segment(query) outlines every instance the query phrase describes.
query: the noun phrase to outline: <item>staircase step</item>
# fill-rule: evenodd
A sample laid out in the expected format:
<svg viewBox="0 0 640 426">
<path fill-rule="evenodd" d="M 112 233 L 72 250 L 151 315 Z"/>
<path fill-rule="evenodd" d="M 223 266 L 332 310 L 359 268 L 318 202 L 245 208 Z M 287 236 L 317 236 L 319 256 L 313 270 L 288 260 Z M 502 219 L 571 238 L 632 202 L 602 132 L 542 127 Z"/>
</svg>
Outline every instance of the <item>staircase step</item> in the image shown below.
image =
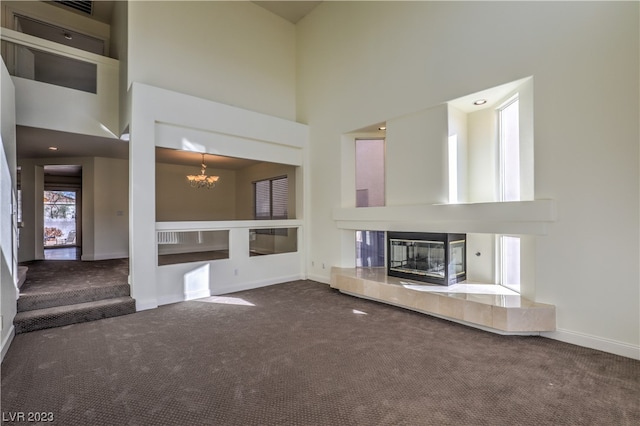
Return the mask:
<svg viewBox="0 0 640 426">
<path fill-rule="evenodd" d="M 130 297 L 120 297 L 116 298 L 88 302 L 64 306 L 59 306 L 21 312 L 16 315 L 14 320 L 15 332 L 17 334 L 32 331 L 62 326 L 135 313 L 135 301 Z"/>
<path fill-rule="evenodd" d="M 62 306 L 79 304 L 88 302 L 92 302 L 104 299 L 125 297 L 130 295 L 130 287 L 127 283 L 122 285 L 108 286 L 77 289 L 61 292 L 53 292 L 25 293 L 21 294 L 17 302 L 17 312 L 22 312 Z"/>
</svg>

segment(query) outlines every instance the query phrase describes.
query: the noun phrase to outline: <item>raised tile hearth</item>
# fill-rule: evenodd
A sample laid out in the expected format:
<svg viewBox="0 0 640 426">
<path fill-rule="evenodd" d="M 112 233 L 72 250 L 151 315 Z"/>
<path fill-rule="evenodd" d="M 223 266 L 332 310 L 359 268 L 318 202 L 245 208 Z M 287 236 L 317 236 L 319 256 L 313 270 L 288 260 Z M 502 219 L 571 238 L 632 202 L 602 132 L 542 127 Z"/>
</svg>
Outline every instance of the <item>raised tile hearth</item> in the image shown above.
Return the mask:
<svg viewBox="0 0 640 426">
<path fill-rule="evenodd" d="M 331 277 L 331 287 L 339 290 L 344 293 L 398 306 L 419 312 L 443 318 L 503 334 L 535 334 L 539 332 L 555 330 L 555 306 L 531 301 L 504 287 L 492 284 L 461 283 L 446 287 L 387 276 L 385 268 L 339 268 L 333 267 Z"/>
</svg>

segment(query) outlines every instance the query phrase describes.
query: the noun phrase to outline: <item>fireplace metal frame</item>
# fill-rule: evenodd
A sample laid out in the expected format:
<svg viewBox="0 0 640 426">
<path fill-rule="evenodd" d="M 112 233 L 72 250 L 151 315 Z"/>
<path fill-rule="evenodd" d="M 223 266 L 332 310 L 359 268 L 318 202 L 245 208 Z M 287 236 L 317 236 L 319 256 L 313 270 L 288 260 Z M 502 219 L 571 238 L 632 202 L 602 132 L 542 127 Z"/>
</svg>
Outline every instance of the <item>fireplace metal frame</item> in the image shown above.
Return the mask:
<svg viewBox="0 0 640 426">
<path fill-rule="evenodd" d="M 394 277 L 403 278 L 447 286 L 466 280 L 466 234 L 450 233 L 399 232 L 393 232 L 389 231 L 387 234 L 387 274 Z M 408 248 L 413 244 L 442 244 L 444 252 L 443 267 L 443 272 L 440 277 L 439 274 L 429 273 L 427 270 L 412 272 L 407 268 L 402 268 L 392 267 L 393 256 L 392 241 L 401 241 L 406 242 Z M 451 249 L 451 244 L 463 242 L 462 267 L 462 271 L 458 272 L 452 271 L 451 264 L 452 260 Z"/>
</svg>

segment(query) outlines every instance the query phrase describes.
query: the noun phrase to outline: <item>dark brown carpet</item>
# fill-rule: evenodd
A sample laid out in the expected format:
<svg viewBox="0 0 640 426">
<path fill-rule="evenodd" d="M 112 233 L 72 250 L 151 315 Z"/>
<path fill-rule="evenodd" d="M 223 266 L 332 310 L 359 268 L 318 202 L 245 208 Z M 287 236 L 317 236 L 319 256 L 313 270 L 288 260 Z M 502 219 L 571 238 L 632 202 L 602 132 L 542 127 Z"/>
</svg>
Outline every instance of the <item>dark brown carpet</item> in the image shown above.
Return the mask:
<svg viewBox="0 0 640 426">
<path fill-rule="evenodd" d="M 539 337 L 500 336 L 401 309 L 343 295 L 320 283 L 299 281 L 228 295 L 233 299 L 217 298 L 175 304 L 130 315 L 17 335 L 2 365 L 2 415 L 18 412 L 52 412 L 57 425 L 533 425 L 640 425 L 640 362 Z"/>
<path fill-rule="evenodd" d="M 128 258 L 96 261 L 59 260 L 43 260 L 28 262 L 20 264 L 28 267 L 27 278 L 20 290 L 21 295 L 29 295 L 47 293 L 57 293 L 82 289 L 114 286 L 128 283 Z"/>
</svg>

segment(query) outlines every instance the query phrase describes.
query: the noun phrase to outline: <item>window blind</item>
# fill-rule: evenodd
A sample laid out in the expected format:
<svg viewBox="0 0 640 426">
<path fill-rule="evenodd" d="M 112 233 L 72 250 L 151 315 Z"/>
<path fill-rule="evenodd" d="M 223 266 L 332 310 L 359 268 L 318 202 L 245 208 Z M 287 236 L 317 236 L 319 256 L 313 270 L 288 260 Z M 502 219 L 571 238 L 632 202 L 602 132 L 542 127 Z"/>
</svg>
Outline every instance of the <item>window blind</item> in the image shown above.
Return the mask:
<svg viewBox="0 0 640 426">
<path fill-rule="evenodd" d="M 271 181 L 272 199 L 272 219 L 288 219 L 288 184 L 287 177 L 283 178 L 275 179 Z"/>
<path fill-rule="evenodd" d="M 258 181 L 254 182 L 255 204 L 255 219 L 288 219 L 288 180 L 286 176 L 277 178 Z"/>
<path fill-rule="evenodd" d="M 262 180 L 254 183 L 255 193 L 255 219 L 270 219 L 271 213 L 271 195 L 270 180 Z"/>
</svg>

